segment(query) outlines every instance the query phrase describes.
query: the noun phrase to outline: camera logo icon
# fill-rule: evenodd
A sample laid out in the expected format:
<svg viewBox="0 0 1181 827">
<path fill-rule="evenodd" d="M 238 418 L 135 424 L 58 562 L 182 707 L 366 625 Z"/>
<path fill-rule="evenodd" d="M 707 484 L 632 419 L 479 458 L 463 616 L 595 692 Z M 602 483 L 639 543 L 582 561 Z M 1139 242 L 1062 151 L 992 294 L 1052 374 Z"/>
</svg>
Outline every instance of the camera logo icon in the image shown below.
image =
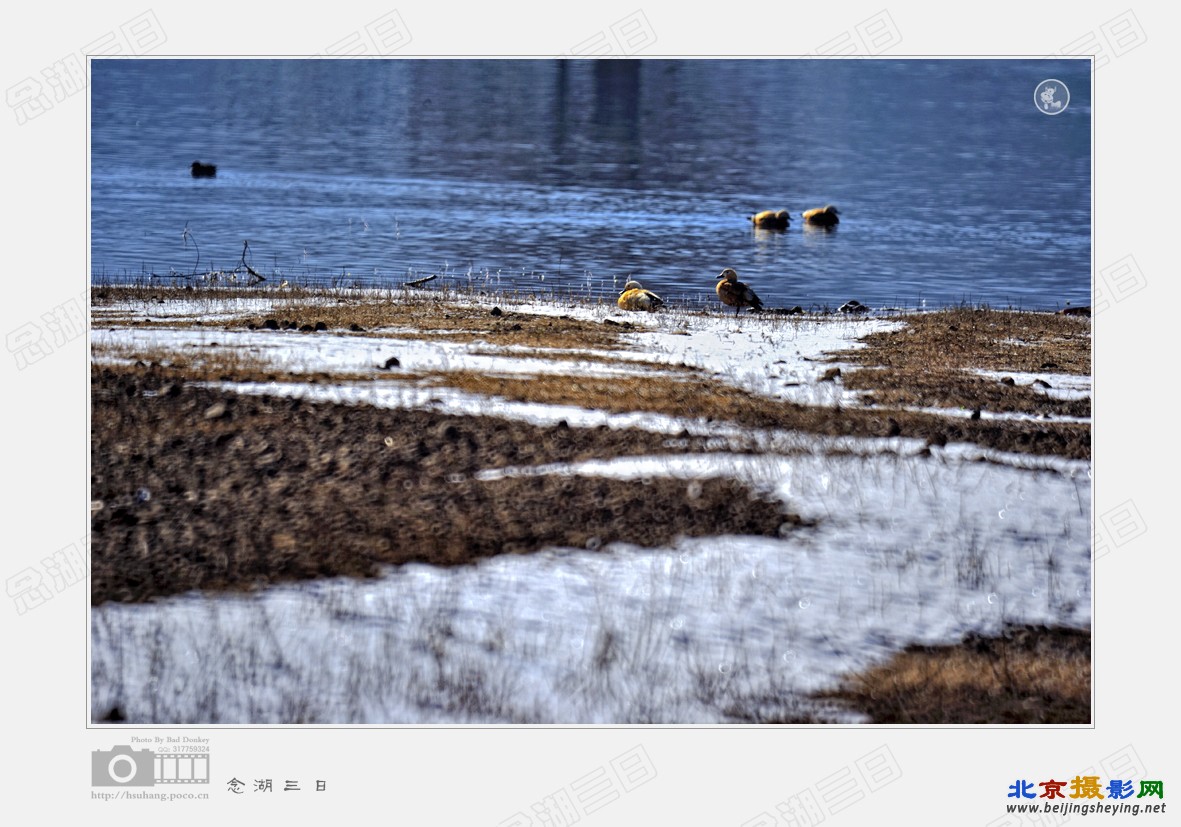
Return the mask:
<svg viewBox="0 0 1181 827">
<path fill-rule="evenodd" d="M 156 781 L 155 774 L 156 753 L 148 749 L 136 750 L 126 745 L 118 745 L 107 751 L 97 750 L 92 751 L 92 786 L 154 786 Z"/>
</svg>

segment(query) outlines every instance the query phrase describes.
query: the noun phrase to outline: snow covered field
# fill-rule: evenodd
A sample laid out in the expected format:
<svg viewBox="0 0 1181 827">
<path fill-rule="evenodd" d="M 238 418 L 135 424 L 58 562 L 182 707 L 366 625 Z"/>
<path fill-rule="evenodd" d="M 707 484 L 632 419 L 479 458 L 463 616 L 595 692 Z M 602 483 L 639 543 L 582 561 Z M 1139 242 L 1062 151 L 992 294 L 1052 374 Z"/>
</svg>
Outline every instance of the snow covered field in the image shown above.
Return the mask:
<svg viewBox="0 0 1181 827">
<path fill-rule="evenodd" d="M 952 643 L 968 631 L 997 632 L 1007 623 L 1043 623 L 1089 628 L 1091 619 L 1091 467 L 1088 461 L 1000 453 L 962 444 L 929 447 L 914 439 L 825 438 L 654 414 L 625 414 L 494 399 L 452 389 L 401 382 L 234 383 L 233 390 L 407 408 L 648 431 L 704 433 L 755 441 L 761 452 L 637 457 L 529 469 L 487 469 L 485 475 L 585 474 L 633 480 L 639 491 L 653 477 L 734 479 L 775 496 L 815 524 L 779 538 L 705 537 L 655 549 L 618 545 L 497 557 L 464 567 L 402 566 L 375 580 L 321 580 L 232 596 L 185 595 L 140 605 L 106 604 L 92 609 L 92 708 L 96 716 L 117 705 L 129 721 L 164 723 L 726 723 L 799 718 L 813 712 L 806 695 L 914 643 Z M 288 372 L 346 373 L 370 370 L 395 353 L 405 372 L 462 370 L 511 375 L 627 375 L 630 360 L 696 368 L 757 394 L 812 405 L 856 406 L 857 396 L 823 377 L 825 354 L 848 349 L 870 331 L 896 328 L 901 322 L 878 318 L 763 318 L 674 312 L 626 316 L 652 332 L 632 333 L 644 350 L 597 352 L 585 361 L 477 342 L 400 339 L 396 330 L 377 336 L 213 329 L 104 327 L 97 317 L 92 338 L 96 362 L 124 359 L 125 348 L 234 349 Z M 129 314 L 225 317 L 268 308 L 231 301 L 115 308 Z M 548 302 L 509 307 L 505 311 L 623 320 L 613 307 Z M 1089 376 L 1052 382 L 1072 394 L 1090 394 Z M 1038 376 L 1005 374 L 1026 385 Z"/>
</svg>

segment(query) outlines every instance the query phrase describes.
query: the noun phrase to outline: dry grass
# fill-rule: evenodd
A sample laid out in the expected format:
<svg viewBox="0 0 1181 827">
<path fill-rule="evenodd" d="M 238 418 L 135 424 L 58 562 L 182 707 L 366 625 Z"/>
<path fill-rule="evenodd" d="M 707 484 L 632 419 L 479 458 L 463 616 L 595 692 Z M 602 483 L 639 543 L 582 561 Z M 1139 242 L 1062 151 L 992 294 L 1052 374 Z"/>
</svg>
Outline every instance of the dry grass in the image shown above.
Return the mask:
<svg viewBox="0 0 1181 827">
<path fill-rule="evenodd" d="M 131 368 L 150 369 L 178 384 L 189 382 L 281 382 L 315 384 L 390 381 L 411 382 L 421 378 L 416 373 L 387 371 L 376 365 L 368 372 L 337 371 L 333 373 L 290 369 L 297 366 L 283 366 L 264 359 L 255 347 L 231 346 L 212 342 L 203 347 L 194 346 L 184 349 L 170 349 L 162 347 L 143 347 L 125 343 L 92 344 L 92 356 L 105 363 L 122 364 L 122 371 Z"/>
<path fill-rule="evenodd" d="M 242 589 L 291 579 L 374 574 L 379 564 L 424 560 L 442 565 L 560 545 L 596 548 L 614 540 L 661 546 L 685 534 L 739 533 L 776 535 L 800 520 L 728 481 L 710 481 L 692 490 L 675 481 L 623 482 L 551 476 L 480 482 L 474 475 L 484 468 L 650 453 L 710 451 L 705 439 L 646 441 L 606 429 L 541 428 L 508 421 L 248 398 L 190 386 L 199 381 L 423 382 L 495 397 L 625 413 L 634 411 L 828 435 L 915 437 L 936 445 L 964 441 L 998 449 L 1089 459 L 1091 430 L 1087 424 L 959 419 L 900 410 L 904 405 L 1089 417 L 1091 403 L 1055 401 L 1037 391 L 971 375 L 970 370 L 1090 374 L 1090 321 L 1044 314 L 954 310 L 903 317 L 906 329 L 865 337 L 869 347 L 833 357 L 863 367 L 840 377 L 846 388 L 863 390 L 876 409 L 811 408 L 756 395 L 684 367 L 629 362 L 632 374 L 614 378 L 560 375 L 498 376 L 462 371 L 418 375 L 397 371 L 306 373 L 275 366 L 254 349 L 210 344 L 179 350 L 96 347 L 94 355 L 143 364 L 101 369 L 93 380 L 92 497 L 101 505 L 94 517 L 94 601 L 148 599 L 193 588 Z M 1088 723 L 1091 717 L 1090 634 L 1081 631 L 1021 629 L 948 647 L 914 647 L 815 699 L 859 710 L 878 723 Z M 536 349 L 543 358 L 587 360 L 584 350 L 626 350 L 621 334 L 642 328 L 465 306 L 442 297 L 402 291 L 381 295 L 298 289 L 260 293 L 277 301 L 272 316 L 242 314 L 226 323 L 111 315 L 96 307 L 95 323 L 238 330 L 273 318 L 304 324 L 321 321 L 337 335 L 356 325 L 367 335 L 448 339 Z M 96 288 L 96 302 L 143 301 L 146 308 L 180 292 L 147 288 Z M 219 288 L 208 300 L 260 297 L 259 289 Z M 733 720 L 773 721 L 757 709 L 727 713 Z"/>
<path fill-rule="evenodd" d="M 497 345 L 563 349 L 628 349 L 618 334 L 632 325 L 609 325 L 561 316 L 538 315 L 469 306 L 448 302 L 410 300 L 389 302 L 356 301 L 309 309 L 296 306 L 287 311 L 279 308 L 278 314 L 300 324 L 322 322 L 335 331 L 348 330 L 355 325 L 367 331 L 383 331 L 399 338 L 444 338 L 454 341 L 485 341 Z M 255 315 L 228 327 L 254 324 L 260 327 L 265 320 Z"/>
<path fill-rule="evenodd" d="M 847 388 L 866 391 L 865 401 L 873 405 L 959 408 L 1053 416 L 1090 417 L 1090 400 L 1054 400 L 1037 387 L 1010 385 L 972 373 L 978 371 L 1091 375 L 1091 320 L 1054 314 L 973 309 L 953 309 L 905 316 L 906 327 L 899 331 L 870 334 L 862 339 L 869 347 L 834 354 L 833 359 L 865 366 L 864 370 L 847 372 L 844 378 Z"/>
<path fill-rule="evenodd" d="M 592 361 L 627 365 L 629 376 L 598 378 L 577 375 L 497 376 L 465 371 L 438 372 L 423 376 L 378 370 L 333 374 L 309 374 L 251 359 L 249 353 L 210 346 L 201 354 L 169 355 L 161 351 L 117 354 L 123 358 L 167 365 L 177 372 L 191 371 L 196 379 L 232 381 L 417 381 L 515 401 L 573 405 L 618 413 L 645 412 L 836 436 L 900 436 L 924 439 L 932 443 L 969 442 L 1000 450 L 1085 458 L 1090 456 L 1090 425 L 1054 421 L 1060 417 L 1089 418 L 1090 399 L 1057 400 L 1037 386 L 1011 384 L 977 375 L 972 370 L 1090 373 L 1090 320 L 1050 314 L 961 309 L 906 315 L 903 330 L 866 335 L 867 348 L 835 354 L 833 359 L 865 366 L 839 378 L 847 389 L 861 391 L 866 407 L 837 409 L 803 406 L 756 395 L 686 368 L 612 358 L 612 354 L 633 347 L 621 334 L 644 332 L 629 322 L 594 322 L 571 318 L 492 309 L 455 301 L 450 294 L 400 290 L 385 292 L 296 290 L 290 298 L 271 290 L 260 294 L 276 301 L 270 316 L 243 314 L 229 321 L 203 324 L 200 319 L 132 319 L 134 325 L 222 327 L 228 330 L 262 327 L 271 318 L 279 327 L 322 324 L 335 334 L 356 330 L 358 335 L 473 342 L 478 353 L 498 353 L 510 348 L 519 354 L 561 361 Z M 147 308 L 185 292 L 131 288 L 101 288 L 105 301 L 144 301 Z M 1037 420 L 964 419 L 911 411 L 903 408 L 941 408 L 1038 416 Z M 212 302 L 236 294 L 233 290 L 219 289 L 209 295 Z M 242 290 L 241 294 L 258 298 L 258 290 Z"/>
<path fill-rule="evenodd" d="M 214 327 L 228 330 L 261 328 L 268 319 L 274 319 L 281 327 L 323 324 L 334 333 L 362 332 L 367 336 L 464 341 L 486 341 L 492 344 L 552 349 L 630 349 L 619 334 L 638 329 L 630 322 L 593 322 L 565 316 L 530 314 L 459 303 L 450 294 L 398 289 L 380 294 L 360 291 L 258 290 L 228 288 L 196 295 L 173 289 L 157 288 L 113 287 L 95 289 L 93 314 L 96 322 L 142 327 Z M 231 298 L 269 299 L 273 304 L 269 314 L 241 313 L 221 321 L 209 322 L 196 315 L 151 317 L 151 309 L 172 299 L 199 300 L 203 298 L 212 303 Z M 103 307 L 116 302 L 144 305 L 145 317 L 120 308 Z"/>
<path fill-rule="evenodd" d="M 1087 375 L 1091 373 L 1091 319 L 1044 313 L 1001 311 L 962 308 L 903 316 L 908 327 L 896 332 L 874 333 L 863 338 L 867 348 L 836 354 L 839 361 L 894 368 L 900 371 L 934 371 L 980 369 L 997 371 L 1066 373 Z"/>
<path fill-rule="evenodd" d="M 492 375 L 467 371 L 439 372 L 425 375 L 424 380 L 478 394 L 523 402 L 570 405 L 616 413 L 645 412 L 676 417 L 707 419 L 756 427 L 803 431 L 820 435 L 873 437 L 900 436 L 924 439 L 939 446 L 948 442 L 969 442 L 1006 451 L 1062 455 L 1074 458 L 1090 457 L 1090 429 L 1088 425 L 1042 422 L 952 419 L 932 414 L 893 410 L 869 410 L 805 406 L 756 395 L 714 379 L 666 371 L 661 374 L 615 377 L 547 375 L 528 377 Z"/>
<path fill-rule="evenodd" d="M 948 370 L 902 369 L 891 367 L 877 369 L 869 368 L 846 372 L 843 377 L 845 387 L 850 390 L 865 391 L 862 402 L 880 407 L 896 407 L 911 406 L 933 408 L 956 408 L 1003 413 L 1014 413 L 1052 417 L 1091 417 L 1091 399 L 1056 399 L 1049 396 L 1039 385 L 1011 385 L 994 378 L 985 377 L 954 369 Z"/>
<path fill-rule="evenodd" d="M 994 638 L 970 637 L 959 645 L 931 647 L 911 646 L 882 665 L 847 679 L 839 689 L 816 694 L 817 699 L 838 702 L 869 716 L 873 723 L 900 724 L 1086 724 L 1091 722 L 1091 633 L 1061 628 L 1019 627 Z"/>
<path fill-rule="evenodd" d="M 206 346 L 175 349 L 154 346 L 144 347 L 124 343 L 96 344 L 91 345 L 92 359 L 105 361 L 112 360 L 138 364 L 142 368 L 150 367 L 157 368 L 173 376 L 180 381 L 275 381 L 278 373 L 273 365 L 265 360 L 252 348 L 225 346 L 213 342 Z"/>
<path fill-rule="evenodd" d="M 604 428 L 543 427 L 490 417 L 448 415 L 247 396 L 179 382 L 162 368 L 92 367 L 92 600 L 139 601 L 192 589 L 235 590 L 306 578 L 375 575 L 379 564 L 426 562 L 440 566 L 466 564 L 496 554 L 521 554 L 552 547 L 603 548 L 615 541 L 661 547 L 681 536 L 744 534 L 777 536 L 803 521 L 736 481 L 717 479 L 695 481 L 655 478 L 639 482 L 556 474 L 483 480 L 478 475 L 488 469 L 706 449 L 705 438 L 636 439 L 632 433 Z"/>
</svg>

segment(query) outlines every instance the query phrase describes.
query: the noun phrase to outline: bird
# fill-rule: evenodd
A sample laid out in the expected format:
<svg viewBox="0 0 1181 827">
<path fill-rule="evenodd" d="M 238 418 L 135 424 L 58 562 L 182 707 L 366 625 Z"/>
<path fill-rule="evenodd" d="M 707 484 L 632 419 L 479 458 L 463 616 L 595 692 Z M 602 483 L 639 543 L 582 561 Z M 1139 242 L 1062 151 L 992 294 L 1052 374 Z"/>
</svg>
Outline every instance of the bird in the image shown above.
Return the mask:
<svg viewBox="0 0 1181 827">
<path fill-rule="evenodd" d="M 630 311 L 644 311 L 653 312 L 664 305 L 664 301 L 654 293 L 644 288 L 638 281 L 628 280 L 617 300 L 617 304 L 620 309 Z"/>
<path fill-rule="evenodd" d="M 205 164 L 199 161 L 194 161 L 191 166 L 191 173 L 193 178 L 209 178 L 216 177 L 217 167 L 212 164 Z"/>
<path fill-rule="evenodd" d="M 720 275 L 721 279 L 716 286 L 716 291 L 719 298 L 725 305 L 736 307 L 736 317 L 743 307 L 749 307 L 756 312 L 763 308 L 762 302 L 753 290 L 747 285 L 737 279 L 737 272 L 731 268 L 725 268 Z"/>
<path fill-rule="evenodd" d="M 827 205 L 822 208 L 811 209 L 803 213 L 802 217 L 805 223 L 820 226 L 830 227 L 839 223 L 838 212 L 837 208 L 832 205 Z"/>
<path fill-rule="evenodd" d="M 789 211 L 783 210 L 776 211 L 764 210 L 749 217 L 756 228 L 785 229 L 788 227 L 790 219 Z"/>
</svg>

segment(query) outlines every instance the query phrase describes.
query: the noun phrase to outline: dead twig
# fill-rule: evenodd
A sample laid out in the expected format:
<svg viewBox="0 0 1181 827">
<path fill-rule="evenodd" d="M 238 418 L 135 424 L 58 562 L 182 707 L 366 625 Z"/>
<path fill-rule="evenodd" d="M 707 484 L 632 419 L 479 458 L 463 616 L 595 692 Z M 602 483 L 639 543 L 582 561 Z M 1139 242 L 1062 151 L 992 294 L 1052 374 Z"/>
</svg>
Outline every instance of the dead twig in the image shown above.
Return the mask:
<svg viewBox="0 0 1181 827">
<path fill-rule="evenodd" d="M 403 283 L 402 287 L 418 287 L 437 278 L 437 274 L 412 281 Z"/>
<path fill-rule="evenodd" d="M 244 246 L 240 262 L 240 267 L 244 268 L 251 276 L 248 285 L 253 286 L 267 279 L 259 273 L 246 262 L 246 255 L 249 243 L 248 240 L 244 240 Z"/>
</svg>

